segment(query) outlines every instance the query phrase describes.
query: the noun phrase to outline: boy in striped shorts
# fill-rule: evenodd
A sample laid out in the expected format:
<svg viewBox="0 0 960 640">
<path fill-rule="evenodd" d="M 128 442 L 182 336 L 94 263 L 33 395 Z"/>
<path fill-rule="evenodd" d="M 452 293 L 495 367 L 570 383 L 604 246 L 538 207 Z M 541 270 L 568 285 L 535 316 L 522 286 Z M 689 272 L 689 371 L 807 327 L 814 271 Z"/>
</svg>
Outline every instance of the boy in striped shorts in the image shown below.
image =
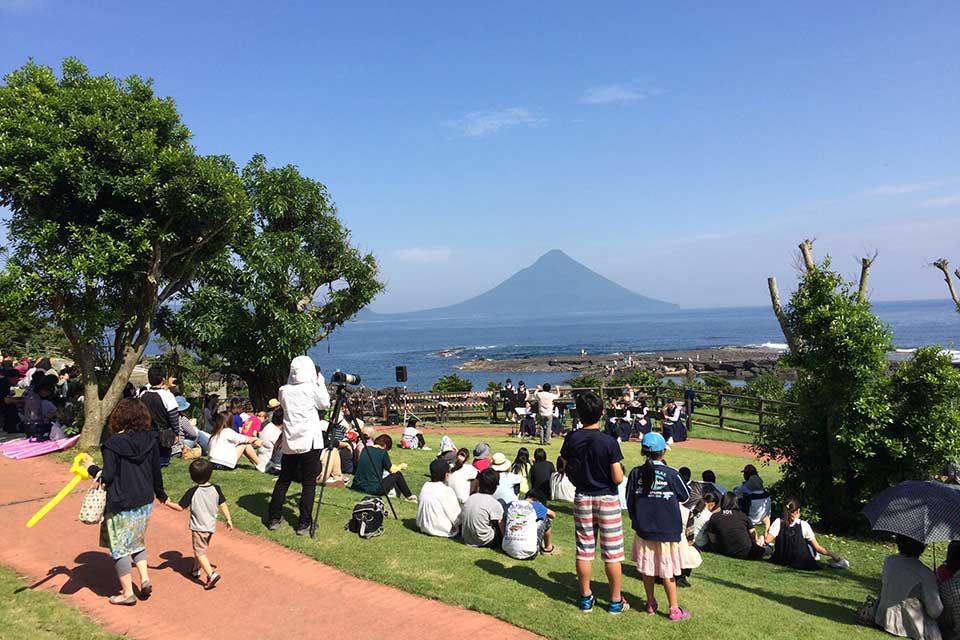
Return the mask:
<svg viewBox="0 0 960 640">
<path fill-rule="evenodd" d="M 622 453 L 616 439 L 600 431 L 599 426 L 603 411 L 603 403 L 595 393 L 587 392 L 577 397 L 576 406 L 583 428 L 568 435 L 561 450 L 561 456 L 567 464 L 566 473 L 576 488 L 573 511 L 576 531 L 576 569 L 580 590 L 579 609 L 585 612 L 592 611 L 595 601 L 590 584 L 598 537 L 610 589 L 610 603 L 607 610 L 612 614 L 619 614 L 629 609 L 629 605 L 621 596 L 621 570 L 624 557 L 624 542 L 621 511 L 617 487 L 623 481 Z"/>
</svg>

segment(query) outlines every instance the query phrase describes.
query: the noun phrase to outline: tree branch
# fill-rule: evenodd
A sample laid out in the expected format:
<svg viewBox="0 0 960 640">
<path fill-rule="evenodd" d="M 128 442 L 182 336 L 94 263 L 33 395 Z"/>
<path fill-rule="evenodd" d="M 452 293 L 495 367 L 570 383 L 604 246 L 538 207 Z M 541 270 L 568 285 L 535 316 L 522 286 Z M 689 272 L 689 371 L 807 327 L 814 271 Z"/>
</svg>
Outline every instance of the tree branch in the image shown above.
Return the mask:
<svg viewBox="0 0 960 640">
<path fill-rule="evenodd" d="M 940 270 L 944 275 L 944 279 L 947 285 L 951 297 L 955 304 L 960 308 L 960 298 L 954 286 L 949 269 L 949 263 L 945 258 L 941 258 L 932 263 L 932 266 Z M 960 280 L 960 267 L 955 272 L 956 277 Z"/>
<path fill-rule="evenodd" d="M 872 255 L 861 258 L 861 271 L 858 292 L 858 302 L 864 302 L 866 299 L 868 287 L 869 273 L 870 269 L 878 254 L 875 250 Z"/>
<path fill-rule="evenodd" d="M 799 355 L 799 345 L 797 340 L 790 330 L 784 313 L 781 306 L 777 282 L 776 277 L 768 277 L 768 287 L 771 299 L 772 306 L 774 313 L 777 318 L 791 354 L 795 357 Z"/>
<path fill-rule="evenodd" d="M 809 239 L 805 239 L 800 243 L 799 247 L 804 263 L 805 268 L 808 272 L 813 270 L 816 266 L 812 251 L 813 249 L 813 240 Z"/>
</svg>

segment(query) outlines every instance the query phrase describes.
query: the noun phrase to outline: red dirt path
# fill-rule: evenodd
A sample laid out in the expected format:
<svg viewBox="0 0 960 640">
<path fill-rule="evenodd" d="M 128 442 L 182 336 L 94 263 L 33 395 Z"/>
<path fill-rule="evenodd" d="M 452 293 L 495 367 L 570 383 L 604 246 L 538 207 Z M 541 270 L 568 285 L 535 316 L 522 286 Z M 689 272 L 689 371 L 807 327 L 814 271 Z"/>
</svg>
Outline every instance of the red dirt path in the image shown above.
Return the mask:
<svg viewBox="0 0 960 640">
<path fill-rule="evenodd" d="M 706 452 L 730 455 L 753 459 L 757 459 L 756 454 L 751 451 L 750 445 L 740 443 L 705 439 L 691 438 L 686 441 L 672 446 L 681 449 L 688 449 Z M 430 425 L 423 428 L 424 434 L 428 436 L 437 436 L 445 434 L 458 435 L 478 435 L 506 437 L 510 435 L 510 425 L 469 427 L 463 426 L 440 427 Z M 393 426 L 389 427 L 374 426 L 375 431 L 393 433 L 402 431 L 402 427 Z M 528 438 L 527 443 L 536 440 Z M 555 436 L 554 440 L 559 440 Z"/>
<path fill-rule="evenodd" d="M 0 537 L 8 543 L 0 547 L 0 563 L 10 566 L 37 588 L 61 594 L 67 602 L 85 611 L 110 631 L 145 640 L 232 638 L 237 639 L 304 638 L 306 629 L 341 639 L 368 638 L 372 635 L 362 616 L 349 625 L 334 622 L 331 603 L 349 603 L 375 608 L 376 618 L 368 623 L 388 627 L 390 639 L 474 639 L 478 637 L 531 639 L 537 636 L 487 616 L 409 594 L 390 587 L 358 579 L 261 538 L 219 527 L 215 539 L 216 560 L 224 569 L 222 583 L 209 593 L 180 573 L 189 568 L 192 554 L 183 518 L 156 504 L 148 531 L 148 550 L 154 596 L 131 607 L 110 606 L 105 599 L 118 588 L 110 557 L 97 546 L 97 527 L 80 524 L 76 519 L 86 482 L 31 530 L 24 528 L 28 518 L 69 479 L 66 466 L 50 458 L 16 461 L 0 458 Z"/>
</svg>

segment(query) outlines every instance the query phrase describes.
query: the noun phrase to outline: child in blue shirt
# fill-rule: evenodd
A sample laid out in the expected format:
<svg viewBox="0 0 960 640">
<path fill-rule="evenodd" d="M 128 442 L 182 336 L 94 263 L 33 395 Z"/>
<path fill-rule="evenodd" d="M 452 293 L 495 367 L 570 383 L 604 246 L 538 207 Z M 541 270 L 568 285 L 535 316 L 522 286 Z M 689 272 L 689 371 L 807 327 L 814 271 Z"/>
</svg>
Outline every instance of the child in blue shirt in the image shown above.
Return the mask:
<svg viewBox="0 0 960 640">
<path fill-rule="evenodd" d="M 538 553 L 550 554 L 554 552 L 551 527 L 555 513 L 545 506 L 546 498 L 542 493 L 536 490 L 532 490 L 526 494 L 526 499 L 512 502 L 507 507 L 504 518 L 505 533 L 502 545 L 503 551 L 511 557 L 522 560 L 535 558 Z"/>
<path fill-rule="evenodd" d="M 652 432 L 645 435 L 642 440 L 642 452 L 646 459 L 644 465 L 634 468 L 629 475 L 626 494 L 628 510 L 636 536 L 633 547 L 633 557 L 642 576 L 647 600 L 646 610 L 648 614 L 656 614 L 658 605 L 654 595 L 655 578 L 662 578 L 670 609 L 670 618 L 673 622 L 690 618 L 690 612 L 679 607 L 675 577 L 682 574 L 682 559 L 680 541 L 683 534 L 683 523 L 679 504 L 689 499 L 689 490 L 677 471 L 662 462 L 667 443 L 659 433 Z"/>
</svg>

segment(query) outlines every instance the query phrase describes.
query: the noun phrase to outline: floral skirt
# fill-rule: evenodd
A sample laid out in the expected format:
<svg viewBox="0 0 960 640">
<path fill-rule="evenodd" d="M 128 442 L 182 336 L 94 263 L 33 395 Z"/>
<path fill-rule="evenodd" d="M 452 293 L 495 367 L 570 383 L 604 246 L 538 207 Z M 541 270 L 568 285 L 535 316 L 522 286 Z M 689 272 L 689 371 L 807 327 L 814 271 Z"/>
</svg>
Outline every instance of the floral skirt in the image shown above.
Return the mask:
<svg viewBox="0 0 960 640">
<path fill-rule="evenodd" d="M 145 534 L 153 506 L 152 502 L 146 505 L 129 510 L 116 513 L 107 513 L 101 525 L 100 532 L 100 546 L 110 549 L 111 558 L 117 559 L 135 554 L 145 549 Z"/>
<path fill-rule="evenodd" d="M 631 556 L 637 567 L 639 573 L 643 575 L 652 576 L 668 579 L 681 575 L 684 568 L 680 544 L 675 542 L 648 541 L 636 536 L 633 542 Z"/>
</svg>

